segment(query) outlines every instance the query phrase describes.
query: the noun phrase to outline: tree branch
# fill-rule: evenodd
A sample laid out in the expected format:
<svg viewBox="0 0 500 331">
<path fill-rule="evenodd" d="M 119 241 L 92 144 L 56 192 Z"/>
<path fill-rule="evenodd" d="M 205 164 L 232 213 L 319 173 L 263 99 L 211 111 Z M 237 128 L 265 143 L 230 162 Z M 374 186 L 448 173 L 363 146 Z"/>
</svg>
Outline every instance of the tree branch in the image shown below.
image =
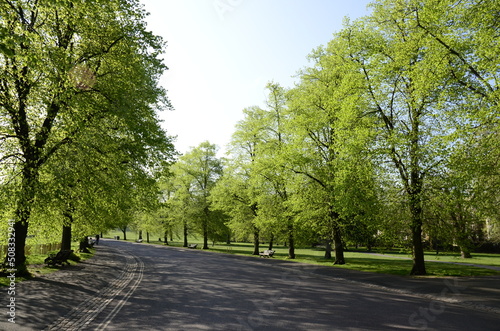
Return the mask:
<svg viewBox="0 0 500 331">
<path fill-rule="evenodd" d="M 453 55 L 457 57 L 468 69 L 476 78 L 483 83 L 490 92 L 494 92 L 494 89 L 482 76 L 461 54 L 450 45 L 433 33 L 427 28 L 423 26 L 417 16 L 417 26 L 423 30 L 427 33 Z"/>
<path fill-rule="evenodd" d="M 324 182 L 310 174 L 310 173 L 303 171 L 296 170 L 294 169 L 289 169 L 293 172 L 297 174 L 301 174 L 306 176 L 307 177 L 311 179 L 317 183 L 326 190 L 327 186 Z"/>
</svg>

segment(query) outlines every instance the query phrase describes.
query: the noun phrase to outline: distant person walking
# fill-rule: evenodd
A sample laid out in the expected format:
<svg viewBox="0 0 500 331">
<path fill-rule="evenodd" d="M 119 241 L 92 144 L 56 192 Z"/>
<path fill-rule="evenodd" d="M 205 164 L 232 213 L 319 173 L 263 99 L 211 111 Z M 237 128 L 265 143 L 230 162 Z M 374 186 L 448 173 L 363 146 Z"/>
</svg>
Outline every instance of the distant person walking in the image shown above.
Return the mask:
<svg viewBox="0 0 500 331">
<path fill-rule="evenodd" d="M 96 234 L 95 238 L 96 236 L 96 239 L 95 244 L 98 245 L 99 244 L 99 240 L 100 238 L 99 234 Z"/>
</svg>

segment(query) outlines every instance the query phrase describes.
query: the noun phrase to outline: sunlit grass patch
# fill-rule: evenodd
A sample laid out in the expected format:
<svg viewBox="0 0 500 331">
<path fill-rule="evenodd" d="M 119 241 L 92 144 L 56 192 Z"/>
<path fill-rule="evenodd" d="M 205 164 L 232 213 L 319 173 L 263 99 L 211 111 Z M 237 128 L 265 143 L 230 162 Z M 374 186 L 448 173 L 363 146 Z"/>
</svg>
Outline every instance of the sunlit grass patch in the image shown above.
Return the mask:
<svg viewBox="0 0 500 331">
<path fill-rule="evenodd" d="M 411 256 L 404 252 L 391 252 L 388 254 L 370 254 L 363 252 L 359 252 L 345 251 L 345 256 L 346 264 L 342 265 L 333 265 L 333 259 L 324 259 L 324 250 L 309 248 L 295 248 L 296 259 L 288 259 L 288 248 L 284 246 L 276 245 L 273 247 L 275 253 L 273 258 L 332 267 L 362 271 L 367 272 L 408 276 L 412 267 L 412 263 Z M 426 256 L 426 268 L 429 276 L 443 277 L 448 276 L 465 277 L 499 275 L 500 271 L 470 266 L 463 264 L 457 264 L 434 262 L 429 260 L 436 260 L 436 255 L 429 252 Z M 500 265 L 500 254 L 473 254 L 473 259 L 461 259 L 459 254 L 455 253 L 439 253 L 439 261 L 447 262 L 480 264 L 485 265 Z M 216 252 L 251 256 L 253 252 L 253 243 L 231 243 L 230 245 L 222 244 L 210 245 L 210 250 Z M 193 239 L 189 243 L 198 243 L 198 248 L 201 248 L 202 241 L 198 239 Z M 182 242 L 171 242 L 170 245 L 175 246 L 182 246 Z M 260 245 L 260 251 L 267 249 L 267 245 Z M 336 252 L 332 252 L 333 257 Z"/>
<path fill-rule="evenodd" d="M 23 277 L 15 277 L 16 283 L 35 277 L 38 277 L 58 271 L 61 267 L 50 267 L 45 264 L 45 260 L 51 253 L 56 254 L 57 250 L 44 254 L 31 254 L 26 256 L 26 263 L 28 270 L 32 276 L 31 278 Z M 92 257 L 94 254 L 94 249 L 90 249 L 91 253 L 84 253 L 78 252 L 79 247 L 79 243 L 75 242 L 71 244 L 74 251 L 79 262 L 68 260 L 71 265 L 75 265 L 80 262 Z M 6 277 L 0 277 L 0 286 L 8 286 L 10 283 L 10 279 Z"/>
</svg>

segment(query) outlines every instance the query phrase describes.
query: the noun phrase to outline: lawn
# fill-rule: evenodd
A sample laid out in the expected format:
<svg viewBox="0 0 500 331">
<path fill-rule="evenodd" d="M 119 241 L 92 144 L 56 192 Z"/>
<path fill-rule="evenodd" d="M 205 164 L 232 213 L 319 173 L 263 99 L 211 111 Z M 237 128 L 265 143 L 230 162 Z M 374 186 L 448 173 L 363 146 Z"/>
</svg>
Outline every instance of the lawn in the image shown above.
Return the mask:
<svg viewBox="0 0 500 331">
<path fill-rule="evenodd" d="M 412 267 L 411 255 L 405 253 L 396 251 L 392 251 L 385 254 L 367 254 L 367 252 L 359 252 L 349 251 L 345 252 L 346 265 L 333 265 L 333 261 L 324 259 L 324 250 L 309 248 L 295 248 L 296 259 L 288 261 L 293 261 L 362 271 L 388 274 L 403 275 L 408 275 Z M 462 259 L 458 253 L 441 253 L 437 255 L 433 252 L 427 252 L 425 256 L 427 272 L 429 276 L 441 277 L 448 276 L 456 276 L 463 277 L 499 275 L 500 271 L 470 266 L 463 264 L 456 264 L 436 262 L 435 261 L 476 264 L 495 266 L 500 266 L 500 254 L 473 254 L 472 259 Z M 234 254 L 251 256 L 253 249 L 253 244 L 249 243 L 231 243 L 230 245 L 222 244 L 209 245 L 210 251 L 229 254 Z M 288 259 L 288 247 L 274 245 L 275 252 L 274 259 Z M 191 238 L 190 243 L 198 243 L 198 248 L 202 247 L 202 240 L 199 238 Z M 172 241 L 169 245 L 181 247 L 183 242 L 177 241 Z M 260 251 L 267 249 L 267 245 L 261 245 Z M 151 241 L 152 244 L 165 244 L 158 241 Z"/>
</svg>

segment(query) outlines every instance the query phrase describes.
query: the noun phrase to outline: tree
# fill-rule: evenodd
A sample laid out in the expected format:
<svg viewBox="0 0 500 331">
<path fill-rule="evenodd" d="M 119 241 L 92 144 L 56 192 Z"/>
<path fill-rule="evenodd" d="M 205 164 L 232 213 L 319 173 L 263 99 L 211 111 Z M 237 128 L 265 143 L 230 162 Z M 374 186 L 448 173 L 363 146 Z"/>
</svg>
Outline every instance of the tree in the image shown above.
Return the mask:
<svg viewBox="0 0 500 331">
<path fill-rule="evenodd" d="M 171 226 L 178 225 L 182 226 L 183 240 L 183 247 L 188 247 L 188 236 L 189 230 L 188 221 L 191 217 L 192 205 L 191 194 L 190 179 L 177 162 L 172 167 L 173 176 L 172 185 L 172 190 L 167 200 L 168 206 L 168 221 Z"/>
<path fill-rule="evenodd" d="M 441 110 L 447 100 L 443 90 L 449 83 L 446 76 L 446 63 L 443 63 L 441 55 L 429 41 L 429 35 L 418 27 L 416 11 L 421 7 L 414 1 L 388 1 L 377 1 L 373 5 L 373 14 L 364 20 L 348 26 L 342 33 L 350 48 L 350 58 L 359 65 L 359 69 L 365 76 L 366 89 L 373 113 L 378 116 L 380 124 L 380 135 L 377 143 L 380 149 L 392 163 L 395 173 L 390 176 L 397 175 L 405 193 L 405 198 L 410 214 L 410 224 L 413 252 L 413 264 L 411 275 L 426 275 L 422 240 L 423 212 L 423 195 L 426 188 L 425 183 L 427 174 L 438 166 L 446 157 L 447 143 L 443 138 L 449 135 L 446 126 L 446 118 Z"/>
<path fill-rule="evenodd" d="M 210 198 L 213 210 L 218 210 L 229 216 L 227 224 L 237 238 L 244 239 L 248 233 L 253 233 L 253 238 L 254 248 L 253 255 L 259 255 L 259 229 L 254 222 L 257 215 L 258 208 L 254 200 L 250 185 L 250 179 L 247 172 L 242 168 L 235 164 L 225 165 L 223 175 L 211 192 Z M 244 163 L 243 167 L 247 166 Z"/>
<path fill-rule="evenodd" d="M 481 215 L 481 220 L 496 219 L 493 215 L 498 214 L 498 200 L 496 192 L 499 183 L 498 166 L 499 141 L 498 136 L 498 119 L 500 95 L 499 86 L 498 55 L 499 47 L 495 41 L 498 36 L 498 13 L 500 6 L 496 1 L 472 1 L 426 1 L 426 6 L 415 7 L 416 27 L 427 34 L 433 50 L 447 62 L 446 73 L 451 83 L 446 91 L 450 98 L 448 115 L 453 116 L 455 124 L 455 143 L 452 153 L 454 159 L 447 171 L 462 184 L 453 189 L 455 198 L 466 195 L 466 202 L 474 201 L 473 206 L 475 217 Z M 467 190 L 457 191 L 458 187 Z M 463 252 L 466 257 L 468 252 Z"/>
<path fill-rule="evenodd" d="M 488 132 L 484 135 L 474 129 L 479 136 L 471 134 L 456 141 L 447 163 L 443 169 L 431 179 L 432 190 L 428 199 L 432 208 L 432 215 L 446 231 L 440 231 L 440 239 L 449 244 L 458 246 L 461 252 L 462 258 L 470 258 L 472 250 L 486 238 L 486 224 L 488 220 L 496 219 L 494 215 L 498 210 L 498 198 L 495 192 L 498 187 L 498 150 L 491 143 L 497 140 L 490 140 L 494 133 Z"/>
<path fill-rule="evenodd" d="M 270 228 L 274 232 L 282 232 L 288 245 L 288 258 L 295 259 L 295 236 L 296 232 L 295 225 L 295 213 L 290 203 L 290 198 L 294 195 L 289 184 L 294 174 L 289 168 L 286 149 L 291 133 L 287 131 L 287 100 L 286 89 L 276 83 L 271 82 L 267 84 L 268 96 L 266 102 L 266 109 L 260 110 L 253 127 L 259 134 L 259 138 L 262 142 L 257 146 L 254 164 L 254 169 L 256 176 L 254 176 L 255 185 L 261 189 L 256 197 L 256 203 L 260 210 L 256 222 L 259 228 Z"/>
<path fill-rule="evenodd" d="M 212 198 L 215 208 L 223 211 L 230 216 L 229 226 L 237 236 L 245 238 L 249 232 L 253 237 L 254 248 L 253 255 L 259 255 L 260 238 L 260 228 L 261 222 L 257 222 L 259 215 L 259 206 L 257 200 L 258 195 L 262 193 L 262 188 L 259 184 L 259 175 L 256 170 L 256 162 L 261 145 L 265 143 L 264 139 L 265 131 L 262 126 L 262 122 L 267 112 L 255 106 L 243 109 L 244 119 L 237 123 L 236 130 L 233 134 L 230 144 L 230 151 L 232 158 L 225 167 L 224 174 L 217 184 L 212 193 Z M 269 244 L 272 250 L 272 237 Z"/>
<path fill-rule="evenodd" d="M 181 213 L 185 223 L 185 232 L 187 229 L 187 215 L 194 220 L 204 238 L 203 249 L 208 249 L 209 230 L 213 219 L 213 211 L 210 210 L 210 202 L 209 197 L 211 191 L 222 174 L 222 166 L 220 160 L 216 157 L 217 150 L 216 146 L 206 141 L 179 158 L 178 162 L 174 166 L 174 173 L 180 185 L 176 191 L 177 201 L 182 209 Z M 185 238 L 188 236 L 186 232 Z"/>
<path fill-rule="evenodd" d="M 289 131 L 293 131 L 288 145 L 287 157 L 292 171 L 304 177 L 297 181 L 297 193 L 294 197 L 297 210 L 302 218 L 310 221 L 326 242 L 325 258 L 331 258 L 331 242 L 335 242 L 335 264 L 345 264 L 342 235 L 343 229 L 347 222 L 356 218 L 359 221 L 362 214 L 373 214 L 377 212 L 367 202 L 375 199 L 372 166 L 366 150 L 371 142 L 372 117 L 363 115 L 366 104 L 359 92 L 363 77 L 353 68 L 352 64 L 343 59 L 343 40 L 338 38 L 331 41 L 326 48 L 320 47 L 309 56 L 314 65 L 302 71 L 300 83 L 291 92 L 289 98 Z"/>
<path fill-rule="evenodd" d="M 14 209 L 16 245 L 14 266 L 20 274 L 26 273 L 24 248 L 34 201 L 40 188 L 39 183 L 42 169 L 62 146 L 71 144 L 86 127 L 97 125 L 104 119 L 119 121 L 127 130 L 128 136 L 133 138 L 133 145 L 142 145 L 152 148 L 156 142 L 166 140 L 164 135 L 151 136 L 143 142 L 141 134 L 158 125 L 154 112 L 156 107 L 166 103 L 165 92 L 157 86 L 157 80 L 165 67 L 158 58 L 162 45 L 161 40 L 145 30 L 144 15 L 136 0 L 113 0 L 109 1 L 78 1 L 54 3 L 50 1 L 5 1 L 0 4 L 0 32 L 2 39 L 0 50 L 1 75 L 0 82 L 0 111 L 1 139 L 8 148 L 2 151 L 0 161 L 9 167 L 7 173 L 18 177 L 5 182 L 17 183 Z"/>
</svg>

